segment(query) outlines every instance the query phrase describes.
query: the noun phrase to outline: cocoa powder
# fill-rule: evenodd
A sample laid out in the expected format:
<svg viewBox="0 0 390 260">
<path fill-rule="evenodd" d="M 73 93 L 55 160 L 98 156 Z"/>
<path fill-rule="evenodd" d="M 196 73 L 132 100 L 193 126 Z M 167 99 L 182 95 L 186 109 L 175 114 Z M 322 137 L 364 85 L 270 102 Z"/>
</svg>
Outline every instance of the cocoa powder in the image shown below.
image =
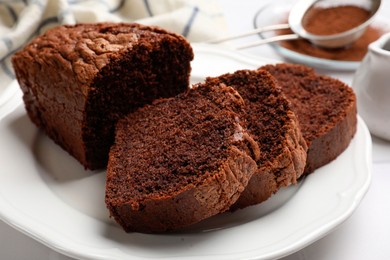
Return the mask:
<svg viewBox="0 0 390 260">
<path fill-rule="evenodd" d="M 305 15 L 302 20 L 302 24 L 305 29 L 309 32 L 313 34 L 320 35 L 330 35 L 344 32 L 358 26 L 366 21 L 370 18 L 370 12 L 367 10 L 356 6 L 346 5 L 347 6 L 342 6 L 323 8 L 314 7 L 309 9 Z"/>
<path fill-rule="evenodd" d="M 316 46 L 304 39 L 285 41 L 278 43 L 284 48 L 303 54 L 319 58 L 343 61 L 361 61 L 364 57 L 368 50 L 368 45 L 377 39 L 387 31 L 377 26 L 371 25 L 365 31 L 362 36 L 349 46 L 343 48 L 333 49 L 327 49 Z M 346 30 L 355 23 L 356 26 L 356 19 L 353 23 L 351 16 L 355 15 L 360 16 L 359 21 L 364 22 L 362 18 L 362 13 L 367 12 L 365 9 L 357 7 L 357 8 L 348 9 L 349 15 L 343 16 L 343 15 L 336 18 L 335 13 L 327 15 L 333 19 L 332 23 L 326 19 L 318 20 L 318 23 L 307 24 L 305 29 L 308 30 L 310 26 L 313 33 L 321 34 L 321 32 L 325 34 L 332 34 L 330 31 L 334 29 L 330 27 Z M 282 35 L 294 33 L 289 29 L 278 31 L 278 34 Z M 335 9 L 340 8 L 341 7 L 327 8 L 329 12 L 339 12 Z M 287 19 L 281 22 L 287 23 Z"/>
</svg>

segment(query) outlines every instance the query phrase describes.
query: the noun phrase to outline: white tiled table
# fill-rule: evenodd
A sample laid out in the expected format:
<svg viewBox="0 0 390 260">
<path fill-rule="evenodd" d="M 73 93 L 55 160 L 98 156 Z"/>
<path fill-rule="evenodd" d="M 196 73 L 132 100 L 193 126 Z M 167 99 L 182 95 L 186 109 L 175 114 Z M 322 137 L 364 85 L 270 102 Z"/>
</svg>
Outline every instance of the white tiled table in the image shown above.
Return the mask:
<svg viewBox="0 0 390 260">
<path fill-rule="evenodd" d="M 312 259 L 319 260 L 364 260 L 368 259 L 383 260 L 390 259 L 390 143 L 373 137 L 373 163 L 372 182 L 369 190 L 359 207 L 349 219 L 330 234 L 309 246 L 292 255 L 288 256 L 284 260 Z M 0 221 L 0 259 L 39 259 L 64 260 L 69 258 L 58 253 L 13 229 Z M 228 22 L 229 29 L 233 34 L 242 31 L 252 29 L 252 18 L 260 6 L 272 0 L 221 0 Z M 282 59 L 267 45 L 242 51 L 249 54 L 276 59 Z M 340 73 L 332 71 L 320 71 L 324 73 L 339 78 L 350 85 L 354 73 Z M 385 0 L 381 11 L 384 16 L 390 17 L 390 0 Z M 240 41 L 250 41 L 256 39 L 252 37 Z"/>
</svg>

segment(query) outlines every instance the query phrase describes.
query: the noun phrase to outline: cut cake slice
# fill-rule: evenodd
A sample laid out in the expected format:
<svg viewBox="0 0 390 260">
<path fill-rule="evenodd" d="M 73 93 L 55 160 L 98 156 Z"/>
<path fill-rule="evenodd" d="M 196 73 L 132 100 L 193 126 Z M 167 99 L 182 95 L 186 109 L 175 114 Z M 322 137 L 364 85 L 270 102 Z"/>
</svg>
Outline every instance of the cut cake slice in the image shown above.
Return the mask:
<svg viewBox="0 0 390 260">
<path fill-rule="evenodd" d="M 344 83 L 336 79 L 326 76 L 316 74 L 313 69 L 303 65 L 285 64 L 277 64 L 275 65 L 267 65 L 260 68 L 266 70 L 272 74 L 276 79 L 283 92 L 291 103 L 291 106 L 298 118 L 303 136 L 308 146 L 307 162 L 305 167 L 304 174 L 312 173 L 316 169 L 332 161 L 347 148 L 356 131 L 357 125 L 357 118 L 356 97 L 352 89 Z"/>
<path fill-rule="evenodd" d="M 248 125 L 247 129 L 251 133 L 258 144 L 261 152 L 258 160 L 256 173 L 253 175 L 246 188 L 232 208 L 233 209 L 242 208 L 262 202 L 270 197 L 281 188 L 297 183 L 297 181 L 303 172 L 306 161 L 306 153 L 307 147 L 300 130 L 298 121 L 288 102 L 277 85 L 274 79 L 268 72 L 260 70 L 242 70 L 226 74 L 217 77 L 206 79 L 206 84 L 214 85 L 222 83 L 232 87 L 238 91 L 244 100 L 246 105 L 243 116 L 246 120 Z"/>
<path fill-rule="evenodd" d="M 190 225 L 227 210 L 239 197 L 256 169 L 256 160 L 259 155 L 259 149 L 256 143 L 244 128 L 245 123 L 240 118 L 244 105 L 242 98 L 235 90 L 222 84 L 210 85 L 199 84 L 185 93 L 169 99 L 161 99 L 130 114 L 117 123 L 115 142 L 110 151 L 107 172 L 106 195 L 106 203 L 111 215 L 127 232 L 134 231 L 148 233 L 170 231 Z"/>
</svg>

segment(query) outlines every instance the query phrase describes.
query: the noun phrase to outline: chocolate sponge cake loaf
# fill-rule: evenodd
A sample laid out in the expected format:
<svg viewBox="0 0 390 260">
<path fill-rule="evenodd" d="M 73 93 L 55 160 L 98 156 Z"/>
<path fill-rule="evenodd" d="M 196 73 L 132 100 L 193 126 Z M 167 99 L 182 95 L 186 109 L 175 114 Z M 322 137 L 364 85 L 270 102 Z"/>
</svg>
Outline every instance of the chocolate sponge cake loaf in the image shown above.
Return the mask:
<svg viewBox="0 0 390 260">
<path fill-rule="evenodd" d="M 248 124 L 248 131 L 254 136 L 254 140 L 258 143 L 261 153 L 257 161 L 257 169 L 248 184 L 245 190 L 241 195 L 237 202 L 233 205 L 232 209 L 242 208 L 259 203 L 264 201 L 281 188 L 296 183 L 303 172 L 306 161 L 306 153 L 307 147 L 300 131 L 299 125 L 295 115 L 292 110 L 289 103 L 283 95 L 281 91 L 277 86 L 273 77 L 265 71 L 247 70 L 241 70 L 234 73 L 226 74 L 216 77 L 206 79 L 206 84 L 225 84 L 232 87 L 238 91 L 245 101 L 246 106 L 243 116 L 246 120 Z"/>
<path fill-rule="evenodd" d="M 259 155 L 259 149 L 256 143 L 244 128 L 245 122 L 240 119 L 244 105 L 243 100 L 235 90 L 222 84 L 216 85 L 197 85 L 192 89 L 173 98 L 156 100 L 152 105 L 147 105 L 119 120 L 117 126 L 115 142 L 110 151 L 107 171 L 106 194 L 106 203 L 112 217 L 127 231 L 146 232 L 146 233 L 170 231 L 187 226 L 229 209 L 243 191 L 256 168 L 256 161 Z"/>
<path fill-rule="evenodd" d="M 357 123 L 356 97 L 352 89 L 341 81 L 325 76 L 317 75 L 312 68 L 301 65 L 285 64 L 278 64 L 274 65 L 268 65 L 260 68 L 267 70 L 276 78 L 284 93 L 291 103 L 292 107 L 298 118 L 301 127 L 302 133 L 308 145 L 307 163 L 305 169 L 305 175 L 335 159 L 338 155 L 344 151 L 349 144 L 356 131 Z"/>
<path fill-rule="evenodd" d="M 157 98 L 174 96 L 186 90 L 189 84 L 190 62 L 193 58 L 192 48 L 182 36 L 154 27 L 143 26 L 138 24 L 112 23 L 101 23 L 99 24 L 80 24 L 72 26 L 61 26 L 50 30 L 35 39 L 23 49 L 15 54 L 12 60 L 17 79 L 23 92 L 23 98 L 27 112 L 32 121 L 50 137 L 83 164 L 86 168 L 95 169 L 106 166 L 109 148 L 114 139 L 114 124 L 120 117 Z"/>
</svg>

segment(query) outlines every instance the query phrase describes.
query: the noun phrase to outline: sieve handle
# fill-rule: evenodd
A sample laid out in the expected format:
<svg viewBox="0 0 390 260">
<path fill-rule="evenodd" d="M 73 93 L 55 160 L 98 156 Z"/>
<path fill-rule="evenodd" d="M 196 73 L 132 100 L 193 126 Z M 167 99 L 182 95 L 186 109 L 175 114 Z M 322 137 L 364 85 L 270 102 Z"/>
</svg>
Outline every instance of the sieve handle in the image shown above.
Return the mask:
<svg viewBox="0 0 390 260">
<path fill-rule="evenodd" d="M 235 47 L 237 50 L 249 48 L 264 44 L 269 43 L 281 41 L 292 40 L 300 39 L 301 38 L 299 35 L 295 34 L 289 34 L 285 35 L 280 35 L 272 37 L 262 39 L 255 42 Z"/>
<path fill-rule="evenodd" d="M 260 33 L 268 31 L 271 31 L 284 29 L 288 29 L 291 27 L 287 24 L 279 24 L 275 25 L 266 26 L 258 28 L 257 28 L 248 32 L 243 33 L 231 36 L 214 39 L 209 40 L 204 42 L 205 43 L 209 43 L 214 44 L 232 40 L 249 36 Z"/>
</svg>

